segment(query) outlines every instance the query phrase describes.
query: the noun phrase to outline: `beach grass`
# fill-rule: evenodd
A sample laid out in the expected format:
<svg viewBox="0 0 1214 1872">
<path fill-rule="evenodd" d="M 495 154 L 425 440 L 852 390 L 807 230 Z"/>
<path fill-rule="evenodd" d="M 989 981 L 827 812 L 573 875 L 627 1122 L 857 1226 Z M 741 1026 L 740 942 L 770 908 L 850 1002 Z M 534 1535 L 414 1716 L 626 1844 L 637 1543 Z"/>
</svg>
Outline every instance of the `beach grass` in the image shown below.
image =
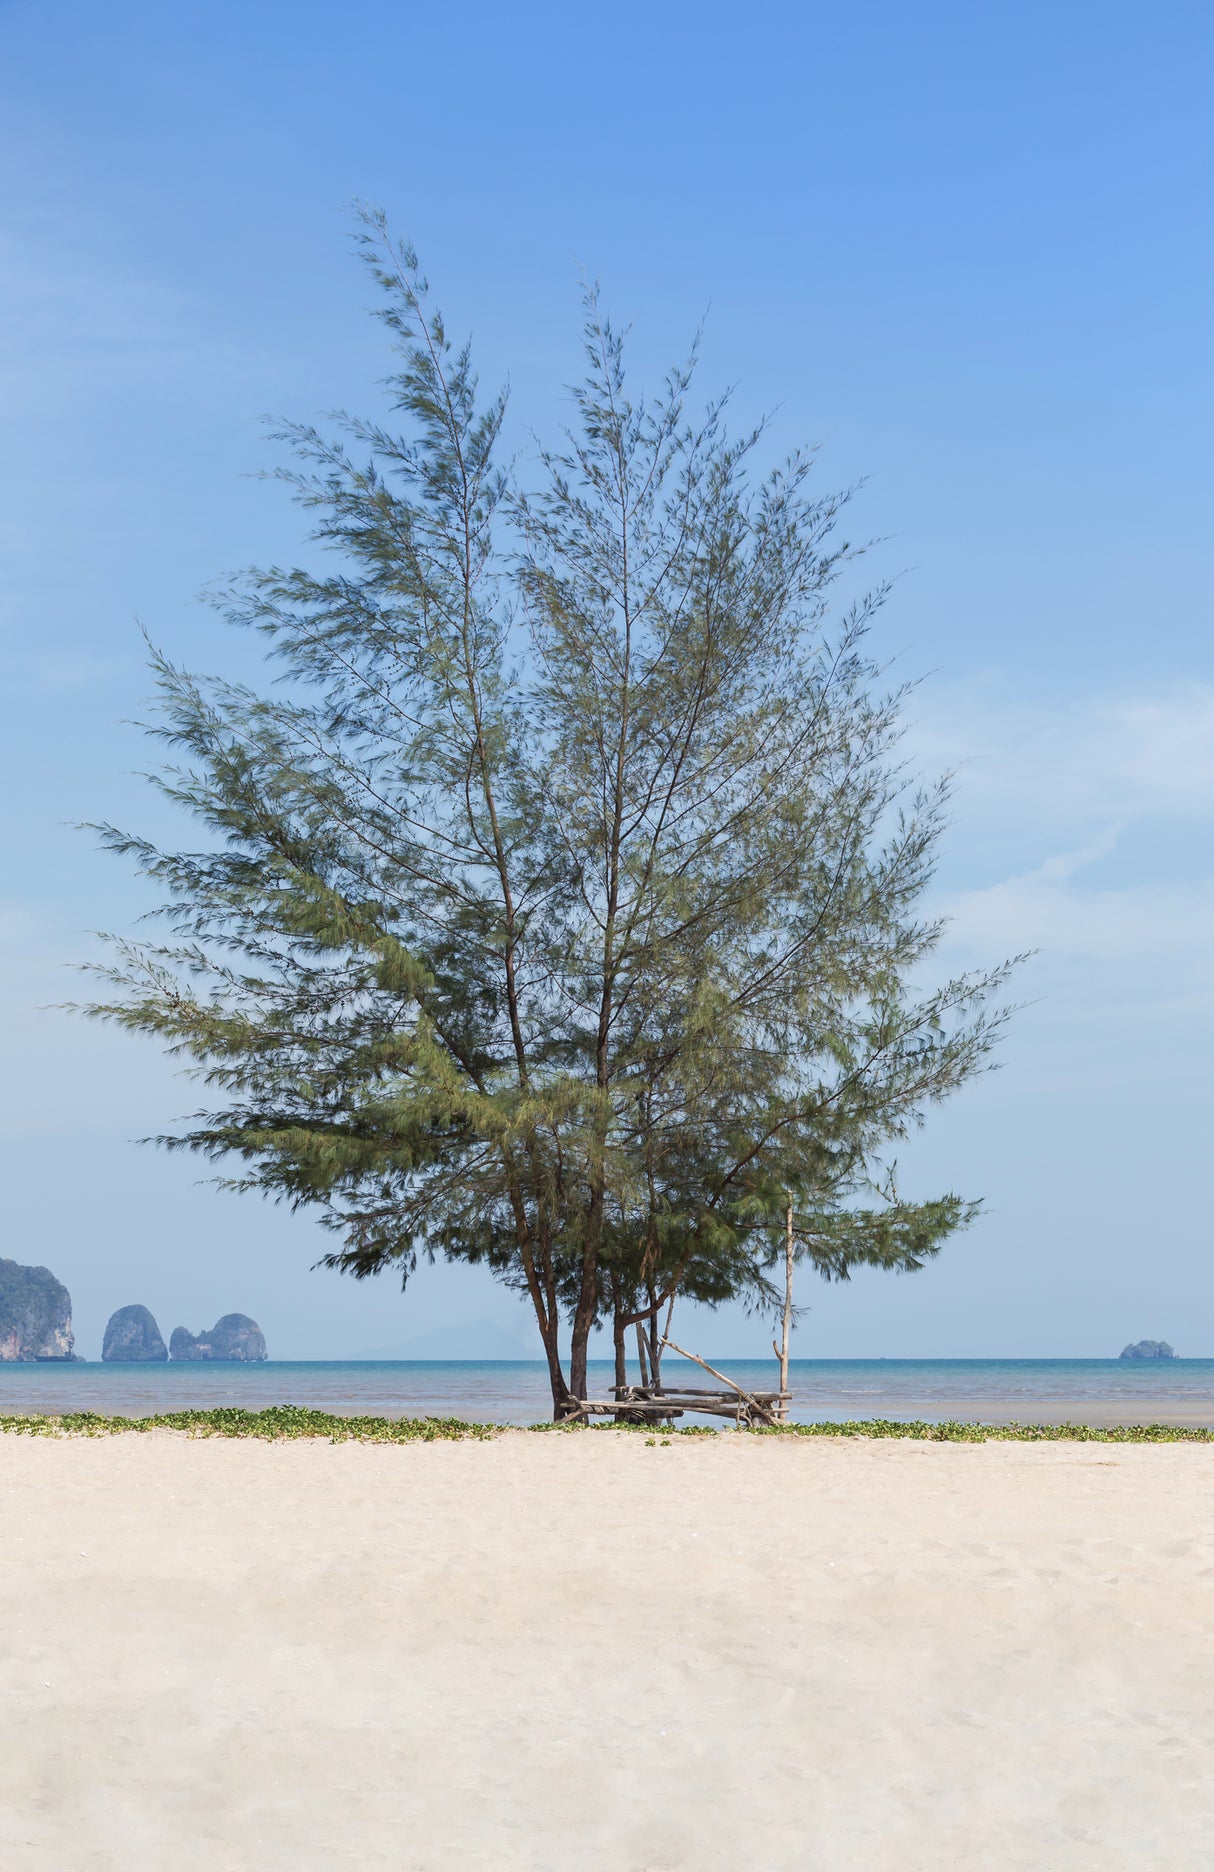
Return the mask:
<svg viewBox="0 0 1214 1872">
<path fill-rule="evenodd" d="M 569 1435 L 644 1435 L 653 1442 L 654 1426 L 607 1423 L 593 1426 L 539 1423 L 525 1428 L 434 1417 L 396 1419 L 379 1416 L 341 1416 L 287 1403 L 256 1411 L 230 1407 L 172 1412 L 137 1418 L 90 1413 L 0 1415 L 0 1433 L 34 1436 L 106 1436 L 166 1429 L 194 1436 L 274 1440 L 308 1438 L 381 1443 L 486 1440 L 502 1436 L 542 1433 Z M 735 1434 L 752 1437 L 897 1439 L 957 1443 L 989 1442 L 1214 1443 L 1214 1428 L 1176 1426 L 1158 1423 L 1103 1427 L 1072 1423 L 988 1425 L 976 1422 L 931 1422 L 876 1419 L 741 1429 L 699 1425 L 660 1430 L 661 1440 Z"/>
</svg>

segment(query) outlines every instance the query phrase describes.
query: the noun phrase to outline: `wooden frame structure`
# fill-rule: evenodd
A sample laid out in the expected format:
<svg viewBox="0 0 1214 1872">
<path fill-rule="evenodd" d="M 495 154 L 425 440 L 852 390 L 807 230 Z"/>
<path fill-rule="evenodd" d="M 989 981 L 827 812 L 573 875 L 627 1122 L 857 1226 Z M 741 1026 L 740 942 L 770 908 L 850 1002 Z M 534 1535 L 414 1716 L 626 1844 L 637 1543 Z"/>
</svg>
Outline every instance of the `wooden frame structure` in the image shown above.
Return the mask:
<svg viewBox="0 0 1214 1872">
<path fill-rule="evenodd" d="M 787 1391 L 749 1393 L 739 1390 L 705 1390 L 683 1387 L 627 1386 L 611 1399 L 580 1399 L 562 1420 L 567 1423 L 598 1415 L 618 1416 L 625 1421 L 667 1421 L 689 1414 L 702 1414 L 730 1418 L 740 1427 L 774 1426 L 785 1419 L 790 1395 Z"/>
</svg>

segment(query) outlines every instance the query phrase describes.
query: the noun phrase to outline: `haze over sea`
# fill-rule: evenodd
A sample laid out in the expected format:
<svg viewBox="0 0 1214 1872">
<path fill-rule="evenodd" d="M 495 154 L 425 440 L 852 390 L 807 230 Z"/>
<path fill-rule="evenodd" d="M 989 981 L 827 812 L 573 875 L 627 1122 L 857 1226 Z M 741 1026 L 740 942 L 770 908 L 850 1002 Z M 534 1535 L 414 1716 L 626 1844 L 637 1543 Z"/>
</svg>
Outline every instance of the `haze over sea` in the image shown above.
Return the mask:
<svg viewBox="0 0 1214 1872">
<path fill-rule="evenodd" d="M 551 1412 L 546 1367 L 540 1360 L 362 1361 L 272 1361 L 247 1365 L 217 1362 L 0 1364 L 0 1414 L 81 1411 L 136 1417 L 186 1409 L 231 1406 L 252 1410 L 291 1402 L 342 1415 L 450 1416 L 505 1425 L 547 1421 Z M 1111 1424 L 1159 1422 L 1185 1426 L 1214 1425 L 1214 1358 L 1141 1362 L 1101 1359 L 911 1360 L 792 1360 L 793 1421 L 830 1422 L 864 1419 Z M 775 1362 L 724 1360 L 717 1367 L 745 1389 L 772 1389 L 776 1381 Z M 590 1396 L 610 1397 L 613 1367 L 609 1360 L 591 1360 Z M 668 1383 L 712 1383 L 692 1367 L 673 1360 L 663 1369 Z"/>
</svg>

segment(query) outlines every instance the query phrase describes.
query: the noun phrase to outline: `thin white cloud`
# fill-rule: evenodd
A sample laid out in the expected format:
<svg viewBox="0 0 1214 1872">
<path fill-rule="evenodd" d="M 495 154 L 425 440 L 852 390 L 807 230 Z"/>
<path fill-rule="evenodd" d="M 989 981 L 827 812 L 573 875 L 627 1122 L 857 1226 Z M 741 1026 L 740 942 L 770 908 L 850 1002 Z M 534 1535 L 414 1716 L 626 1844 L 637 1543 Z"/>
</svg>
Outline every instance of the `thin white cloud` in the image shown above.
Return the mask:
<svg viewBox="0 0 1214 1872">
<path fill-rule="evenodd" d="M 911 738 L 917 757 L 929 767 L 958 770 L 957 814 L 960 822 L 1055 828 L 1113 825 L 1160 814 L 1186 819 L 1214 817 L 1214 684 L 1194 682 L 1154 696 L 1094 695 L 1059 704 L 1004 701 L 990 686 L 930 689 Z"/>
<path fill-rule="evenodd" d="M 1214 880 L 1200 879 L 1191 886 L 1138 886 L 1095 890 L 1083 888 L 1076 875 L 1051 875 L 1048 862 L 1036 872 L 956 896 L 951 903 L 950 943 L 971 953 L 1040 951 L 1043 961 L 1068 965 L 1083 961 L 1172 973 L 1181 968 L 1214 981 Z"/>
<path fill-rule="evenodd" d="M 950 892 L 943 907 L 951 920 L 944 953 L 967 967 L 1024 951 L 1037 952 L 1023 975 L 1024 993 L 1039 998 L 1039 1042 L 1050 1046 L 1045 1030 L 1105 1024 L 1107 1054 L 1129 1077 L 1150 1058 L 1188 1060 L 1214 1036 L 1214 845 L 1206 835 L 1214 826 L 1214 685 L 1195 683 L 1150 697 L 1094 696 L 1059 705 L 1016 705 L 978 690 L 954 694 L 916 727 L 919 757 L 959 769 L 956 822 L 949 841 L 954 857 L 984 873 L 980 883 Z M 1166 845 L 1172 854 L 1164 877 L 1147 874 L 1157 850 Z"/>
</svg>

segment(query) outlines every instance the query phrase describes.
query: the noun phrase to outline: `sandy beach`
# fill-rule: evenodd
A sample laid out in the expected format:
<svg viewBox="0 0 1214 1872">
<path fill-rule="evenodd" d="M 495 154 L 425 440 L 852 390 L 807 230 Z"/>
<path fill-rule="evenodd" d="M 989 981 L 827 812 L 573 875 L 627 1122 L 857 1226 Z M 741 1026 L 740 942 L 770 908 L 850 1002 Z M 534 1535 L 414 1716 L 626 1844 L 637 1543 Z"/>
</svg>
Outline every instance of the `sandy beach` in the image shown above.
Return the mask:
<svg viewBox="0 0 1214 1872">
<path fill-rule="evenodd" d="M 69 1872 L 439 1869 L 820 1872 L 1049 1872 L 1208 1868 L 1214 1820 L 1214 1448 L 708 1439 L 648 1445 L 639 1437 L 506 1435 L 494 1441 L 393 1446 L 196 1440 L 160 1432 L 99 1439 L 0 1438 L 1 1594 L 0 1808 L 7 1866 Z"/>
</svg>

